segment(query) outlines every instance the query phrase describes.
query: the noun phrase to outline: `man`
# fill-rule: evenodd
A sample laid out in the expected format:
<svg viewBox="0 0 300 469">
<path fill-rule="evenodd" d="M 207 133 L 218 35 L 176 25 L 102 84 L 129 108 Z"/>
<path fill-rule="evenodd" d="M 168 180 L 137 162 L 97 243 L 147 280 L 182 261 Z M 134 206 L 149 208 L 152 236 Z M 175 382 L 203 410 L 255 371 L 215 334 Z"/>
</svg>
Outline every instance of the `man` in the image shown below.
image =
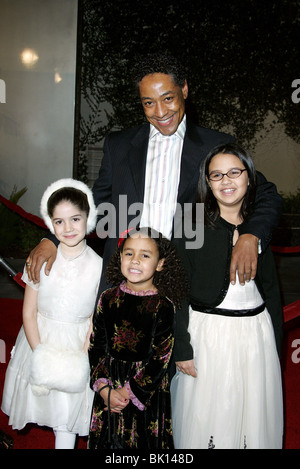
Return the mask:
<svg viewBox="0 0 300 469">
<path fill-rule="evenodd" d="M 172 237 L 173 221 L 176 204 L 195 203 L 200 164 L 205 155 L 216 145 L 235 140 L 232 136 L 194 125 L 185 115 L 185 102 L 188 96 L 188 86 L 184 72 L 180 64 L 167 54 L 154 54 L 144 58 L 137 66 L 136 82 L 147 123 L 138 127 L 113 133 L 107 136 L 104 145 L 104 155 L 98 178 L 94 184 L 93 191 L 96 205 L 106 203 L 113 204 L 116 210 L 117 236 L 108 237 L 105 243 L 103 257 L 103 270 L 99 293 L 106 288 L 105 275 L 105 267 L 116 246 L 120 231 L 119 224 L 120 196 L 127 196 L 127 208 L 136 202 L 143 203 L 141 226 L 151 226 L 168 237 Z M 263 249 L 270 242 L 272 230 L 277 224 L 281 209 L 281 198 L 277 193 L 275 186 L 260 175 L 254 213 L 234 248 L 230 270 L 231 280 L 234 284 L 237 270 L 241 284 L 255 277 L 257 262 L 258 245 L 259 239 Z M 35 281 L 39 281 L 39 272 L 43 263 L 47 260 L 46 271 L 50 271 L 56 256 L 56 246 L 48 239 L 42 241 L 30 254 L 27 260 L 28 275 Z M 128 219 L 128 223 L 134 218 L 132 214 Z"/>
</svg>

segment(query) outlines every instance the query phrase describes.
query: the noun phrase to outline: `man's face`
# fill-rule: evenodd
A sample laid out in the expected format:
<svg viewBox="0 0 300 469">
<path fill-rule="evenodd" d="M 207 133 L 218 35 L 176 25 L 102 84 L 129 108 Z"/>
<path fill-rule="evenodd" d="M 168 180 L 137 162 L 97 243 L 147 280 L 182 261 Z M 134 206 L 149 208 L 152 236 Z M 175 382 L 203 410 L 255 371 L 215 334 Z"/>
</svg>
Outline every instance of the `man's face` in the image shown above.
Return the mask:
<svg viewBox="0 0 300 469">
<path fill-rule="evenodd" d="M 170 75 L 159 73 L 154 73 L 156 74 L 147 75 L 142 79 L 139 85 L 140 96 L 146 118 L 160 133 L 167 136 L 175 133 L 185 113 L 185 100 L 188 95 L 188 87 L 186 81 L 182 89 L 174 83 Z"/>
</svg>

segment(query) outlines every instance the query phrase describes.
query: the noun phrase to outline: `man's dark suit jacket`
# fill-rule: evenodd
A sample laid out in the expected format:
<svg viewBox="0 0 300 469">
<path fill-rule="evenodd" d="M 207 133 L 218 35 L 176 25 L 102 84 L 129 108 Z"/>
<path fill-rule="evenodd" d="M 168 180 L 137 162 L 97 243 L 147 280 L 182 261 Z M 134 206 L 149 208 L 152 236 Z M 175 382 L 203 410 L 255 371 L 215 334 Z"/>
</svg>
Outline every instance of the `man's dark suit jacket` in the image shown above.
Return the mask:
<svg viewBox="0 0 300 469">
<path fill-rule="evenodd" d="M 143 203 L 147 151 L 150 128 L 150 124 L 145 124 L 139 127 L 109 134 L 104 143 L 104 155 L 98 178 L 95 183 L 93 189 L 94 199 L 97 206 L 102 203 L 110 203 L 116 208 L 117 236 L 108 238 L 105 244 L 103 256 L 103 271 L 99 291 L 99 295 L 107 286 L 105 279 L 105 268 L 117 245 L 119 234 L 119 196 L 127 194 L 127 207 L 136 202 Z M 182 153 L 180 179 L 178 193 L 178 204 L 194 203 L 196 198 L 200 164 L 203 159 L 214 146 L 236 140 L 232 136 L 202 127 L 197 126 L 187 120 L 187 124 Z M 263 248 L 270 242 L 272 229 L 277 225 L 281 209 L 281 198 L 277 193 L 275 186 L 260 175 L 255 214 L 247 225 L 246 232 L 251 233 L 261 239 Z M 128 222 L 137 216 L 136 214 L 128 217 Z"/>
</svg>

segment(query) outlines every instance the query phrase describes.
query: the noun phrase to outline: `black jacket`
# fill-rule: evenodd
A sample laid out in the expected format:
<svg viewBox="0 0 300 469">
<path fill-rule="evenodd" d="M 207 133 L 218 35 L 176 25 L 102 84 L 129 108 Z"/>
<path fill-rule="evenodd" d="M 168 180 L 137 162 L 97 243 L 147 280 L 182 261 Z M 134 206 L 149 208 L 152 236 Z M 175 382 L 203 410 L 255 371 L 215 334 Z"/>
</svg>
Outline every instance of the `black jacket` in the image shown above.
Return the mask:
<svg viewBox="0 0 300 469">
<path fill-rule="evenodd" d="M 144 199 L 144 193 L 146 162 L 150 125 L 149 123 L 141 126 L 121 131 L 113 132 L 106 137 L 104 145 L 104 155 L 98 177 L 94 184 L 93 193 L 96 206 L 106 203 L 111 204 L 115 207 L 115 218 L 116 226 L 105 242 L 103 256 L 103 269 L 98 296 L 108 287 L 105 277 L 105 270 L 108 262 L 117 246 L 119 233 L 128 227 L 119 226 L 120 215 L 124 215 L 129 206 L 137 202 L 142 203 Z M 177 201 L 182 205 L 186 203 L 194 203 L 196 200 L 199 176 L 199 170 L 201 162 L 211 149 L 217 145 L 236 140 L 230 135 L 196 125 L 187 119 L 186 132 L 183 145 L 181 163 L 181 170 Z M 258 172 L 258 177 L 254 212 L 249 221 L 243 228 L 245 233 L 250 233 L 261 239 L 263 249 L 267 246 L 271 238 L 272 230 L 277 226 L 282 207 L 282 199 L 273 183 L 267 181 L 263 175 Z M 127 199 L 127 206 L 120 205 L 120 198 L 124 194 Z M 128 223 L 139 215 L 135 213 L 128 216 Z M 50 234 L 50 239 L 58 244 L 54 236 Z"/>
<path fill-rule="evenodd" d="M 100 286 L 99 294 L 108 286 L 105 281 L 105 268 L 117 245 L 118 236 L 126 227 L 119 227 L 120 211 L 124 216 L 124 209 L 137 202 L 143 203 L 144 193 L 146 162 L 150 125 L 147 123 L 139 127 L 111 133 L 107 137 L 104 144 L 104 155 L 98 178 L 95 182 L 93 189 L 94 198 L 96 205 L 103 203 L 110 203 L 115 207 L 116 223 L 116 234 L 112 233 L 105 243 L 103 258 L 103 272 Z M 234 137 L 224 133 L 198 126 L 187 119 L 186 132 L 182 151 L 180 180 L 177 200 L 179 204 L 194 203 L 196 199 L 198 185 L 200 164 L 204 158 L 213 147 L 220 144 L 235 141 Z M 262 174 L 258 173 L 258 177 L 254 212 L 249 221 L 244 227 L 246 233 L 250 233 L 261 239 L 263 250 L 267 246 L 271 238 L 272 230 L 276 227 L 281 213 L 282 199 L 273 183 L 268 182 Z M 127 195 L 127 207 L 120 206 L 119 195 Z M 128 223 L 138 215 L 133 213 L 128 219 Z"/>
<path fill-rule="evenodd" d="M 230 281 L 230 274 L 229 270 L 231 258 L 233 233 L 235 226 L 220 218 L 216 229 L 204 227 L 204 243 L 201 249 L 185 249 L 185 238 L 173 239 L 185 267 L 190 283 L 190 298 L 182 303 L 182 308 L 176 311 L 176 327 L 174 353 L 174 361 L 185 361 L 193 358 L 193 352 L 188 331 L 189 313 L 189 304 L 195 303 L 204 307 L 215 307 L 222 302 L 227 292 Z M 278 353 L 280 354 L 282 335 L 283 316 L 276 268 L 271 248 L 267 247 L 265 251 L 258 256 L 258 266 L 255 281 L 271 317 L 274 329 Z M 243 225 L 239 226 L 239 231 L 243 229 Z"/>
</svg>

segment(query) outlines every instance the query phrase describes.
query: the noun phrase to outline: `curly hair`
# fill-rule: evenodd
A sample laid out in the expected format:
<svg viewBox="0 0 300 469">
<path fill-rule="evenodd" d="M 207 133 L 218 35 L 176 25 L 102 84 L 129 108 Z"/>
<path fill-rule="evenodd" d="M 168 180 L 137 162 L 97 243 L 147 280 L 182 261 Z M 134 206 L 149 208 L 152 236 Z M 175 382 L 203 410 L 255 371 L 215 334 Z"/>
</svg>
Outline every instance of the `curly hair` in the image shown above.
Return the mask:
<svg viewBox="0 0 300 469">
<path fill-rule="evenodd" d="M 147 75 L 157 73 L 162 73 L 171 76 L 175 84 L 181 88 L 184 86 L 186 78 L 186 71 L 182 63 L 169 53 L 165 51 L 163 52 L 158 52 L 143 56 L 137 59 L 135 66 L 132 72 L 132 80 L 134 84 L 137 89 L 141 80 Z"/>
<path fill-rule="evenodd" d="M 182 299 L 188 296 L 189 286 L 186 274 L 179 258 L 176 253 L 176 249 L 174 245 L 160 233 L 153 229 L 149 228 L 139 228 L 129 232 L 115 252 L 112 256 L 108 264 L 106 271 L 107 281 L 115 286 L 120 284 L 126 279 L 121 272 L 121 261 L 120 254 L 122 252 L 127 239 L 136 233 L 141 233 L 154 240 L 158 249 L 159 259 L 164 259 L 163 267 L 161 271 L 155 271 L 153 278 L 153 284 L 157 289 L 160 295 L 169 298 L 176 307 L 180 307 Z"/>
</svg>

